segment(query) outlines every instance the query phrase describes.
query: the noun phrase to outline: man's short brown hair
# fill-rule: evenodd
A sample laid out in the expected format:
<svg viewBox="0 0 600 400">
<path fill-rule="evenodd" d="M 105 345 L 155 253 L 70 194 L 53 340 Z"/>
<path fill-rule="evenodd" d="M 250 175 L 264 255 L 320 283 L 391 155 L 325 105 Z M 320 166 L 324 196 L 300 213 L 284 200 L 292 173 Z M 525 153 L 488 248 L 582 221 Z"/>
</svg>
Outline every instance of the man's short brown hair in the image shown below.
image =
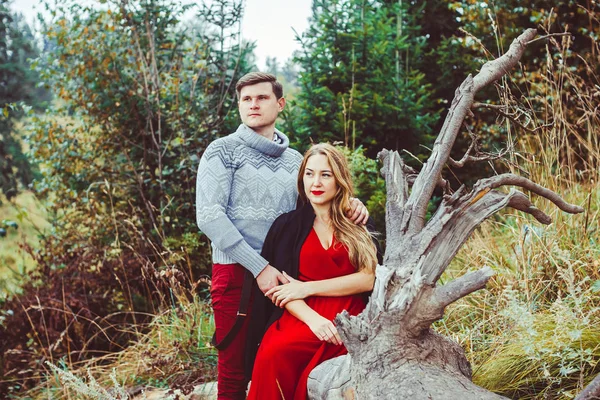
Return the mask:
<svg viewBox="0 0 600 400">
<path fill-rule="evenodd" d="M 282 84 L 278 82 L 276 77 L 272 74 L 260 72 L 250 72 L 239 79 L 236 85 L 236 90 L 238 98 L 239 98 L 241 90 L 243 87 L 252 85 L 264 82 L 269 82 L 272 84 L 273 92 L 278 100 L 283 97 L 283 89 Z"/>
</svg>

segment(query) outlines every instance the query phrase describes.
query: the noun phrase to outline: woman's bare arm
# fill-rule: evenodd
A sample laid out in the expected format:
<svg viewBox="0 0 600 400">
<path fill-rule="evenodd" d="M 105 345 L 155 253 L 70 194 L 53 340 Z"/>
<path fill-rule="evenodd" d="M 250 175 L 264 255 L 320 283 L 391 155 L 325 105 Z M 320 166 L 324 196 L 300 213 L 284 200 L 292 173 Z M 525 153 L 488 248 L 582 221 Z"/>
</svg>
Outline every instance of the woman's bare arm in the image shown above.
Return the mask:
<svg viewBox="0 0 600 400">
<path fill-rule="evenodd" d="M 337 345 L 342 343 L 341 339 L 334 324 L 330 321 L 319 314 L 309 306 L 308 306 L 304 300 L 295 300 L 287 303 L 285 307 L 290 313 L 308 326 L 318 339 Z"/>
<path fill-rule="evenodd" d="M 280 307 L 285 307 L 289 302 L 306 298 L 312 296 L 320 296 L 337 297 L 358 294 L 372 290 L 374 284 L 375 276 L 373 273 L 365 270 L 334 278 L 321 280 L 304 282 L 292 278 L 284 272 L 284 276 L 289 280 L 289 283 L 277 286 L 265 293 L 272 300 L 274 304 Z"/>
</svg>

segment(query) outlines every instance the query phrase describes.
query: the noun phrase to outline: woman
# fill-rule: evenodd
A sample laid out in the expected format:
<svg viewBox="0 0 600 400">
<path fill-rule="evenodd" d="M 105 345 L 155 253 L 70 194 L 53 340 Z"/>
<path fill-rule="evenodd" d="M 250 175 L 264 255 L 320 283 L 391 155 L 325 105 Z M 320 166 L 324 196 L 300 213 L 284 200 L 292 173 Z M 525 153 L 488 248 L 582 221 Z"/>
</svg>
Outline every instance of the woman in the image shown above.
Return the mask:
<svg viewBox="0 0 600 400">
<path fill-rule="evenodd" d="M 349 168 L 343 154 L 330 144 L 316 144 L 308 150 L 300 167 L 298 178 L 298 190 L 303 206 L 296 210 L 281 216 L 275 221 L 267 236 L 262 255 L 276 267 L 284 269 L 290 283 L 273 288 L 265 294 L 270 297 L 275 305 L 285 308 L 280 318 L 270 325 L 260 345 L 254 366 L 248 399 L 306 399 L 308 374 L 319 363 L 347 352 L 332 320 L 341 310 L 346 310 L 352 315 L 358 315 L 365 307 L 365 298 L 361 294 L 372 290 L 377 259 L 377 250 L 371 235 L 364 226 L 356 225 L 344 215 L 353 191 Z"/>
</svg>

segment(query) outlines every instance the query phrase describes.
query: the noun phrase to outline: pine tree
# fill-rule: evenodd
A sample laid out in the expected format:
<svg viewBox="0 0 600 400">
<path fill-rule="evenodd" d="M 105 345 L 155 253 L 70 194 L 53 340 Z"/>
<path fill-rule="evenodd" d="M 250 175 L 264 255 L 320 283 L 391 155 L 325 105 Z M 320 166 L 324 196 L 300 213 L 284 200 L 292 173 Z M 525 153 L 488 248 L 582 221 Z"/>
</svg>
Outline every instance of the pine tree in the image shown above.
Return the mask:
<svg viewBox="0 0 600 400">
<path fill-rule="evenodd" d="M 0 0 L 0 108 L 4 111 L 0 123 L 0 189 L 9 200 L 18 193 L 20 185 L 26 186 L 33 181 L 33 170 L 22 150 L 19 138 L 15 136 L 14 123 L 22 114 L 13 106 L 20 101 L 38 108 L 42 108 L 48 99 L 47 91 L 36 87 L 40 77 L 37 72 L 31 69 L 31 60 L 38 56 L 39 50 L 36 46 L 31 30 L 21 15 L 15 15 L 8 8 L 10 0 Z"/>
<path fill-rule="evenodd" d="M 433 38 L 422 26 L 425 4 L 404 1 L 358 0 L 319 1 L 314 1 L 311 27 L 300 37 L 304 49 L 296 58 L 302 69 L 299 80 L 302 89 L 287 127 L 292 131 L 299 147 L 305 146 L 312 141 L 339 141 L 351 147 L 364 146 L 367 150 L 371 157 L 382 147 L 397 149 L 404 148 L 416 153 L 424 153 L 420 144 L 429 145 L 441 110 L 436 94 L 434 82 L 430 81 L 424 71 L 428 66 Z M 455 28 L 440 25 L 436 39 L 446 31 L 451 31 Z M 446 9 L 445 14 L 450 15 L 451 11 Z"/>
</svg>

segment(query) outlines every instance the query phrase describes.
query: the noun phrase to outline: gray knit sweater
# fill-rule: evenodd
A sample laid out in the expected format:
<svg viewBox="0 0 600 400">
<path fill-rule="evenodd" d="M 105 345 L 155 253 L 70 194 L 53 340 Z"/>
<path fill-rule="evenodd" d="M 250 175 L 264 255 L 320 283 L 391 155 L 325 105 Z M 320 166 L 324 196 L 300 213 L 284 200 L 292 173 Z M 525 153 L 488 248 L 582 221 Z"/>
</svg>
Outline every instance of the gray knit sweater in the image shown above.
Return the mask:
<svg viewBox="0 0 600 400">
<path fill-rule="evenodd" d="M 236 132 L 212 142 L 205 151 L 199 163 L 196 188 L 196 214 L 198 227 L 211 241 L 213 262 L 223 264 L 240 263 L 256 277 L 269 262 L 259 255 L 267 233 L 273 221 L 281 214 L 295 209 L 297 197 L 296 180 L 302 157 L 297 151 L 289 148 L 289 140 L 281 131 L 275 130 L 283 143 L 276 143 L 260 135 L 242 123 Z"/>
</svg>

